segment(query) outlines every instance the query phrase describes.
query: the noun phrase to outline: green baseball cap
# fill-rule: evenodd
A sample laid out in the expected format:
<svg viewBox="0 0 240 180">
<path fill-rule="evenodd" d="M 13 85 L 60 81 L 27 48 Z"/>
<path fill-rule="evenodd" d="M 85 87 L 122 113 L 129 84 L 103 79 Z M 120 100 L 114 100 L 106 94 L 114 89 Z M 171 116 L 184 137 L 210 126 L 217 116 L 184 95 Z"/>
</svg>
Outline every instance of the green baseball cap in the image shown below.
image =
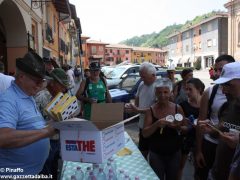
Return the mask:
<svg viewBox="0 0 240 180">
<path fill-rule="evenodd" d="M 69 88 L 70 83 L 69 82 L 68 77 L 64 70 L 60 68 L 55 68 L 55 70 L 54 68 L 50 74 L 51 77 L 58 82 L 67 88 Z"/>
</svg>

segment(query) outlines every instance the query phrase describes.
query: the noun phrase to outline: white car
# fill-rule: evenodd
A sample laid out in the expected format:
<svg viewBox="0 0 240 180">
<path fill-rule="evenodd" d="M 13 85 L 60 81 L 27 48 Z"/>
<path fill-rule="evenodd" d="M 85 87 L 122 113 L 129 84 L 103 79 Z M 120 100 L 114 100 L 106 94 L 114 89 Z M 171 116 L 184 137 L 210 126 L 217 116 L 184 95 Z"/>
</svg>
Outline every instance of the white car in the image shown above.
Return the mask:
<svg viewBox="0 0 240 180">
<path fill-rule="evenodd" d="M 140 72 L 139 71 L 139 67 L 141 66 L 132 64 L 130 65 L 126 65 L 116 66 L 113 68 L 112 69 L 109 73 L 105 74 L 107 79 L 107 84 L 109 89 L 115 88 L 122 80 L 124 78 L 129 74 L 136 73 Z"/>
</svg>

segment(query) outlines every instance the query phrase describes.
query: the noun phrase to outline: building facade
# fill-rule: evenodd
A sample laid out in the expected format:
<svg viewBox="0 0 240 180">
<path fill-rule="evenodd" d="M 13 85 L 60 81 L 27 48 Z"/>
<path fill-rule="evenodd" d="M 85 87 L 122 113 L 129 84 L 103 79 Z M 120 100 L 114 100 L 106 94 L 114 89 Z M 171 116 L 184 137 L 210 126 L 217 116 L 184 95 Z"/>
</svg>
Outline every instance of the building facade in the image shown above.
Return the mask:
<svg viewBox="0 0 240 180">
<path fill-rule="evenodd" d="M 79 19 L 76 15 L 75 6 L 70 4 L 68 0 L 43 1 L 21 0 L 0 0 L 0 61 L 4 62 L 6 73 L 11 74 L 15 73 L 16 58 L 21 57 L 29 50 L 33 50 L 43 57 L 52 57 L 60 66 L 66 63 L 72 65 L 79 63 L 79 57 L 73 57 L 73 49 L 79 46 L 77 42 L 77 30 L 81 28 Z"/>
<path fill-rule="evenodd" d="M 228 41 L 228 35 L 227 37 L 228 31 L 227 27 L 228 21 L 228 17 L 226 13 L 217 13 L 213 16 L 205 19 L 201 22 L 195 25 L 191 26 L 191 25 L 182 31 L 176 32 L 169 37 L 168 53 L 169 62 L 173 63 L 175 66 L 188 67 L 193 67 L 196 62 L 201 63 L 201 68 L 205 68 L 209 67 L 213 64 L 215 59 L 221 54 L 226 54 L 228 50 L 228 46 L 226 42 Z"/>
<path fill-rule="evenodd" d="M 132 62 L 131 61 L 131 54 L 132 48 L 126 45 L 116 44 L 109 44 L 111 45 L 107 45 L 105 51 L 105 64 L 108 65 L 113 65 L 118 64 L 124 61 Z"/>
<path fill-rule="evenodd" d="M 157 65 L 165 66 L 165 60 L 166 54 L 167 52 L 162 50 L 158 48 L 154 48 L 140 47 L 132 47 L 132 53 L 131 62 L 134 63 L 150 62 L 154 64 L 159 64 Z"/>
<path fill-rule="evenodd" d="M 87 65 L 92 61 L 101 61 L 99 62 L 103 65 L 105 61 L 105 49 L 107 44 L 108 46 L 108 43 L 106 43 L 99 41 L 92 40 L 88 40 L 87 43 L 87 50 L 86 54 L 87 58 L 86 61 L 86 65 Z"/>
<path fill-rule="evenodd" d="M 230 0 L 224 5 L 228 10 L 228 53 L 232 55 L 236 60 L 240 60 L 240 1 L 238 0 Z"/>
</svg>

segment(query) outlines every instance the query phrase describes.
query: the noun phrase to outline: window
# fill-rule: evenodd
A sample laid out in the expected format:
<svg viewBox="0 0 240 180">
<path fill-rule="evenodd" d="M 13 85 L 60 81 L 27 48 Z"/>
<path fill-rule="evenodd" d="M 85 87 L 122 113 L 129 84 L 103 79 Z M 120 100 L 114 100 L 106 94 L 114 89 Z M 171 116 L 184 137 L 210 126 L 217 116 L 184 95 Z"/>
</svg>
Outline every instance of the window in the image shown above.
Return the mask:
<svg viewBox="0 0 240 180">
<path fill-rule="evenodd" d="M 199 49 L 203 48 L 201 46 L 201 42 L 199 42 Z"/>
<path fill-rule="evenodd" d="M 99 46 L 99 51 L 102 52 L 103 52 L 103 46 Z"/>
<path fill-rule="evenodd" d="M 151 53 L 148 53 L 148 56 L 151 56 Z"/>
<path fill-rule="evenodd" d="M 197 46 L 194 42 L 193 49 L 194 51 L 197 50 Z"/>
<path fill-rule="evenodd" d="M 117 54 L 120 55 L 120 50 L 117 50 Z"/>
<path fill-rule="evenodd" d="M 110 49 L 110 53 L 112 53 L 112 49 Z"/>
<path fill-rule="evenodd" d="M 213 46 L 215 47 L 217 44 L 216 39 L 213 39 Z"/>
<path fill-rule="evenodd" d="M 201 29 L 199 29 L 199 35 L 201 35 Z"/>
<path fill-rule="evenodd" d="M 91 49 L 92 54 L 96 54 L 96 46 L 92 46 Z"/>
<path fill-rule="evenodd" d="M 208 47 L 212 47 L 212 40 L 210 39 L 208 40 L 207 41 L 207 45 Z"/>
<path fill-rule="evenodd" d="M 212 30 L 212 24 L 209 23 L 207 27 L 209 33 L 210 30 L 211 32 Z"/>
<path fill-rule="evenodd" d="M 129 50 L 126 50 L 126 54 L 129 54 Z"/>
</svg>

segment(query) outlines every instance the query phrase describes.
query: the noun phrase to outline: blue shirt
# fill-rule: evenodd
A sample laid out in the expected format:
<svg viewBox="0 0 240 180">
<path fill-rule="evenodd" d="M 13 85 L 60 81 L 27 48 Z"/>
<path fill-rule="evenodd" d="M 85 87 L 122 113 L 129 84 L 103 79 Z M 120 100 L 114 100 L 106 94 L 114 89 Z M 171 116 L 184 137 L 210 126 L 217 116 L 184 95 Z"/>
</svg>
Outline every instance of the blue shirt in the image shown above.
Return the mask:
<svg viewBox="0 0 240 180">
<path fill-rule="evenodd" d="M 32 96 L 26 95 L 13 81 L 10 87 L 4 92 L 0 94 L 0 128 L 10 128 L 18 130 L 34 130 L 41 129 L 45 127 L 45 122 L 41 114 L 38 110 L 35 102 Z M 49 138 L 45 138 L 26 146 L 18 148 L 0 148 L 0 168 L 10 168 L 14 169 L 18 168 L 22 168 L 24 172 L 13 173 L 5 172 L 5 174 L 22 174 L 26 175 L 37 174 L 41 171 L 46 160 L 48 156 L 49 150 Z"/>
</svg>

